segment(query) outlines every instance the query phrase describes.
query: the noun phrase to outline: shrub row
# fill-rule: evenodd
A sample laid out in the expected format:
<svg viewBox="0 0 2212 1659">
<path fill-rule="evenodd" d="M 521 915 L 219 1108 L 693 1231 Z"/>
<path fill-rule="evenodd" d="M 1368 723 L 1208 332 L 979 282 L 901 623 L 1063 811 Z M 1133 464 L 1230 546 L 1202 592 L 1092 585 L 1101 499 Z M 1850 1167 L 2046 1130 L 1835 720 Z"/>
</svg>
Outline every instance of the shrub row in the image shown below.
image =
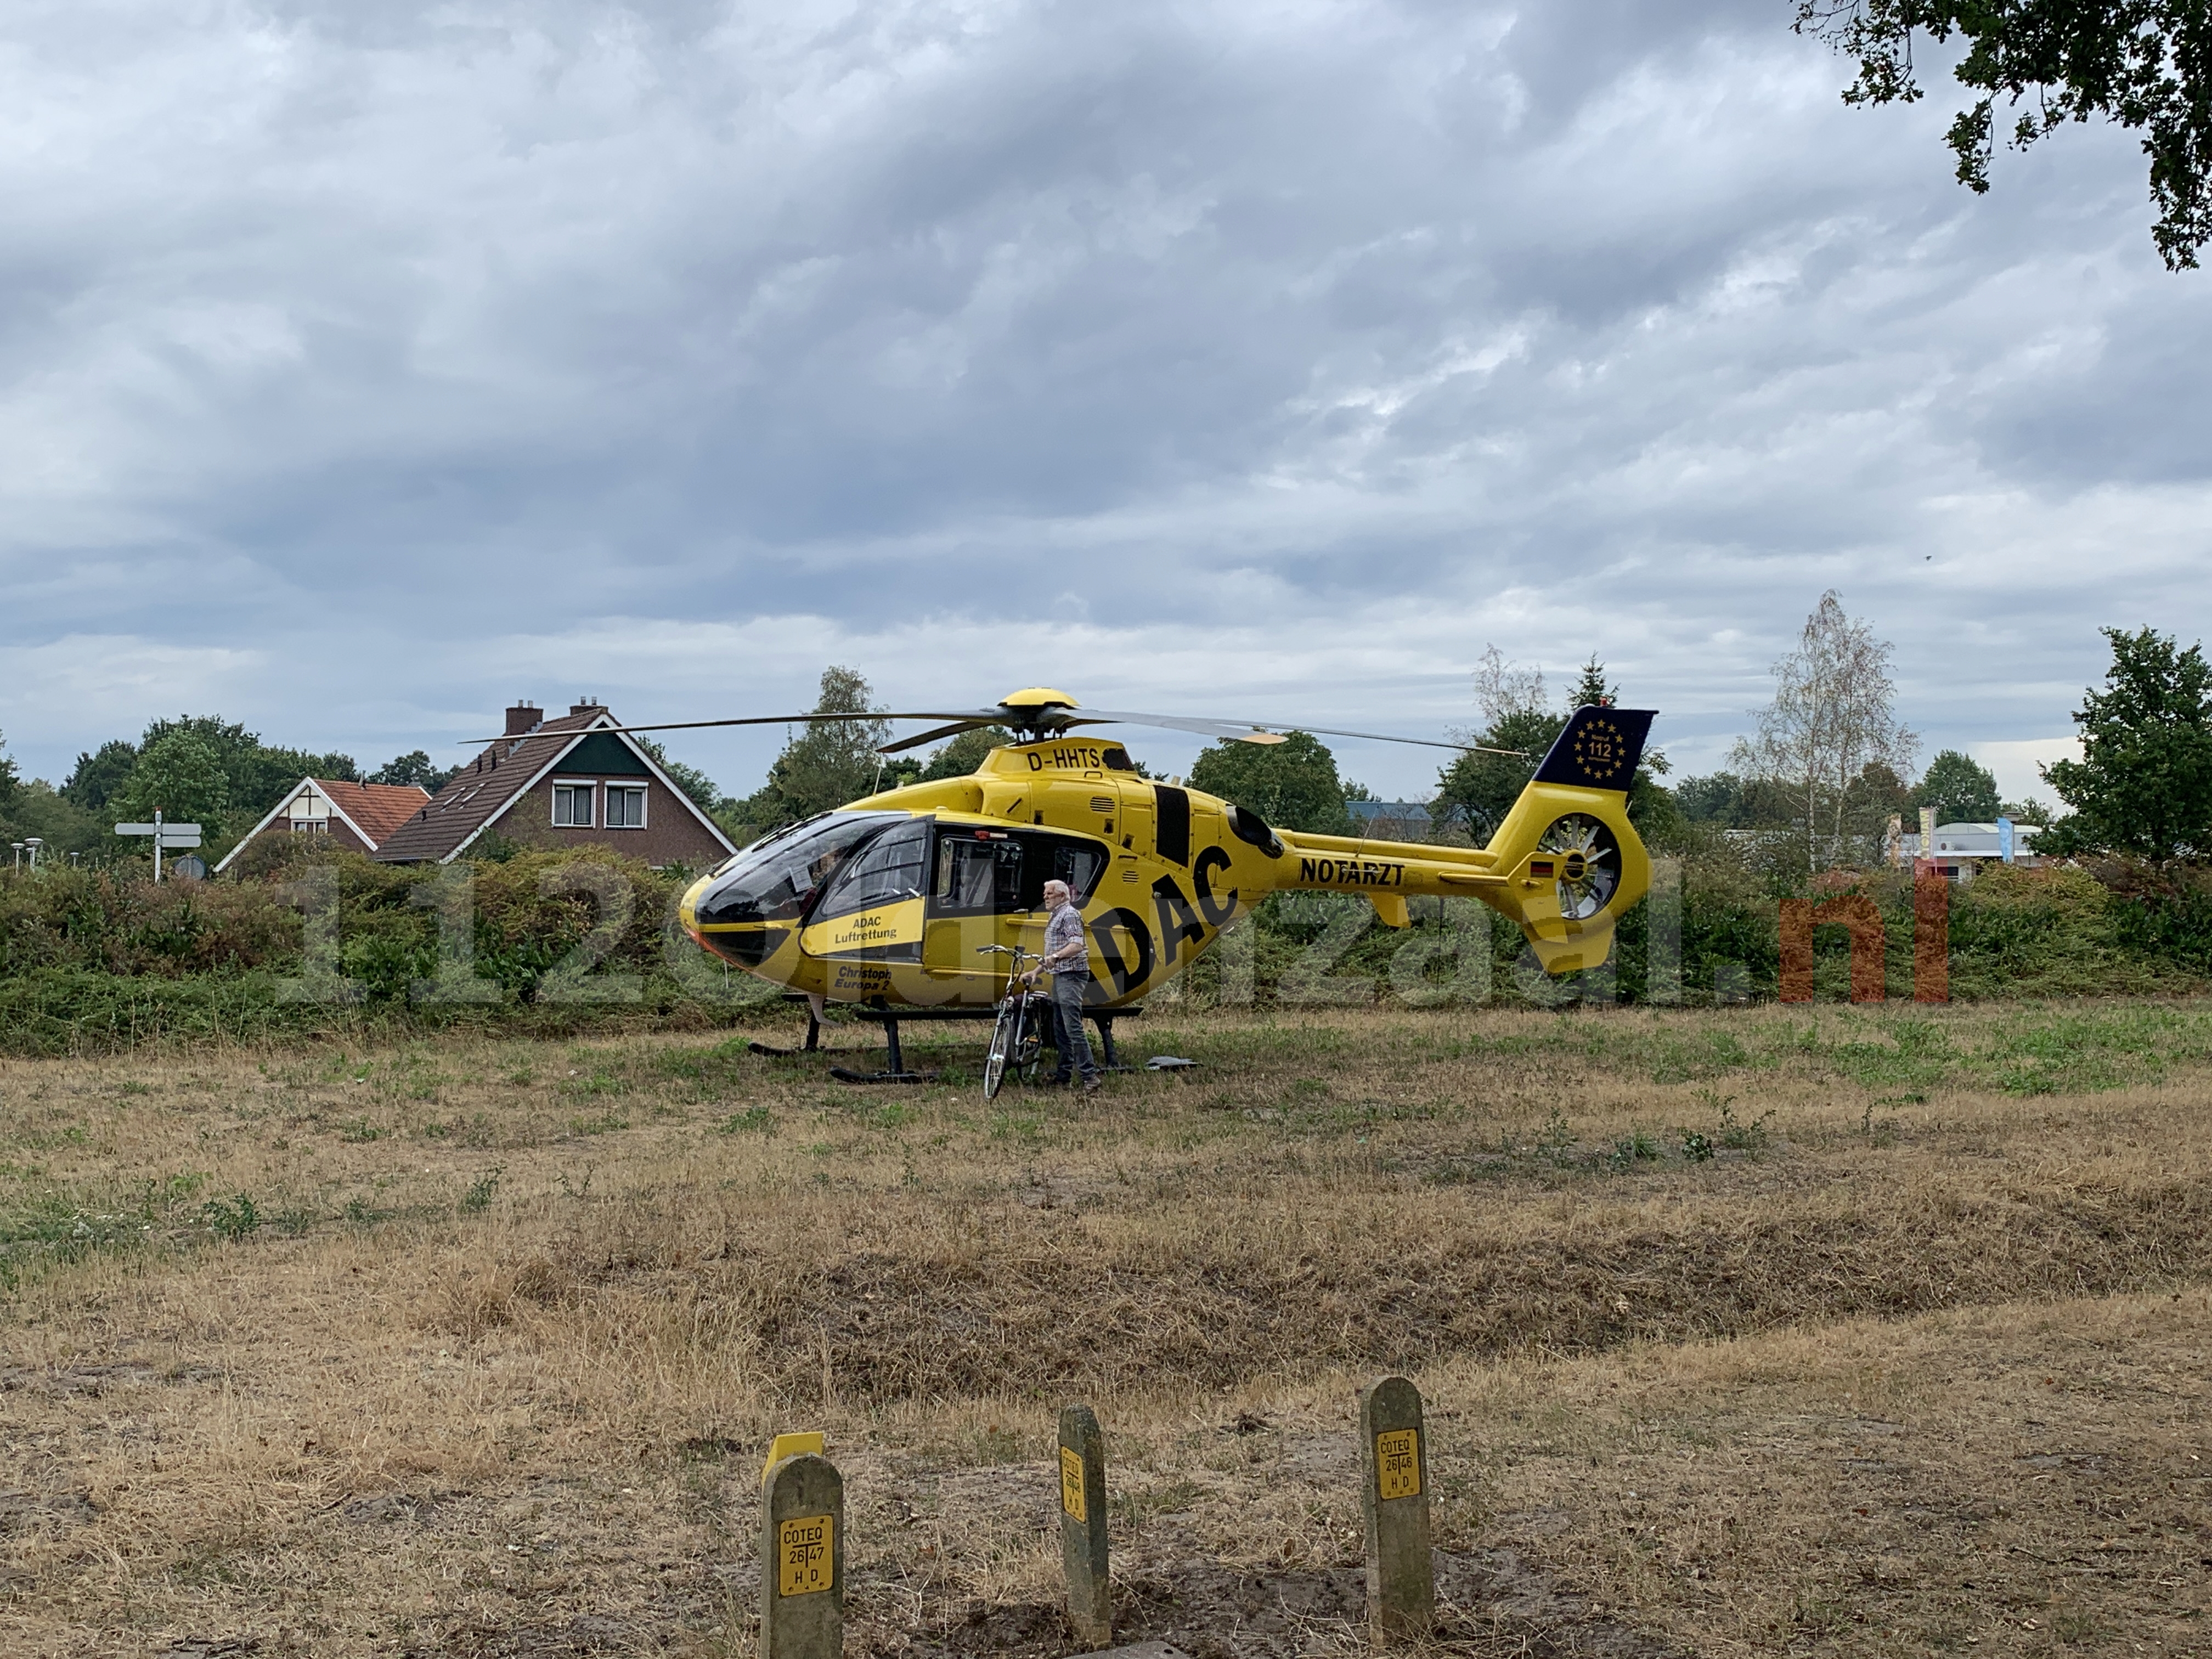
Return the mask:
<svg viewBox="0 0 2212 1659">
<path fill-rule="evenodd" d="M 685 878 L 583 848 L 442 868 L 384 866 L 350 854 L 296 854 L 247 878 L 158 885 L 100 872 L 60 869 L 0 878 L 0 1052 L 49 1054 L 178 1040 L 255 1040 L 326 1032 L 358 1035 L 465 1026 L 536 1031 L 711 1025 L 776 997 L 776 988 L 721 968 L 673 924 Z M 1556 982 L 1536 971 L 1517 931 L 1462 901 L 1414 900 L 1411 930 L 1381 927 L 1364 898 L 1303 892 L 1271 896 L 1248 933 L 1203 957 L 1173 994 L 1203 1003 L 1357 1004 L 1390 997 L 1417 1003 L 1665 1000 L 1653 975 L 1650 899 L 1624 917 L 1613 961 L 1600 972 Z M 2199 990 L 2212 970 L 2212 881 L 2192 871 L 1992 868 L 1950 896 L 1951 994 L 1958 999 Z M 1775 995 L 1780 963 L 1777 902 L 1737 863 L 1691 858 L 1680 867 L 1680 996 L 1692 1005 Z M 1913 950 L 1911 883 L 1900 872 L 1826 874 L 1808 886 L 1812 896 L 1863 892 L 1885 917 L 1890 994 L 1911 995 Z M 1816 932 L 1816 986 L 1823 997 L 1848 994 L 1848 945 L 1840 927 Z M 422 994 L 465 954 L 466 996 Z M 301 904 L 325 907 L 319 960 Z"/>
</svg>

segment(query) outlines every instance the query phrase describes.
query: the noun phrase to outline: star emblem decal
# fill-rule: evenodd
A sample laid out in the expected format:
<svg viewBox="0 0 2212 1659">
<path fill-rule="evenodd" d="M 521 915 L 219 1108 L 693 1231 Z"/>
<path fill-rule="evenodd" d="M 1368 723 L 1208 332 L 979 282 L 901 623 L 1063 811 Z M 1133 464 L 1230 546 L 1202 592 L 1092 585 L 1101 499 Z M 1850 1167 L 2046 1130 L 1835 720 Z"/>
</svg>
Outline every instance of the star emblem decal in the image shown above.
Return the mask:
<svg viewBox="0 0 2212 1659">
<path fill-rule="evenodd" d="M 1624 745 L 1621 730 L 1611 720 L 1600 716 L 1589 720 L 1577 732 L 1573 741 L 1573 751 L 1577 766 L 1584 775 L 1595 784 L 1608 781 L 1620 771 Z"/>
</svg>

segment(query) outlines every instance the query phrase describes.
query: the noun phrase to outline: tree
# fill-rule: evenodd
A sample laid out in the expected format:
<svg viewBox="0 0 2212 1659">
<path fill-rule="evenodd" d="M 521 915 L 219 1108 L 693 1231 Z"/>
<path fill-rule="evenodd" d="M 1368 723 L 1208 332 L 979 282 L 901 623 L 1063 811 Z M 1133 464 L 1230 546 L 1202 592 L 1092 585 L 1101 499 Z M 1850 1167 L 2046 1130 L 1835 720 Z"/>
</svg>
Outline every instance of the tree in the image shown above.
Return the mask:
<svg viewBox="0 0 2212 1659">
<path fill-rule="evenodd" d="M 5 754 L 4 738 L 0 738 L 0 812 L 5 812 L 13 803 L 20 786 L 19 775 L 14 761 Z"/>
<path fill-rule="evenodd" d="M 1918 740 L 1893 715 L 1894 688 L 1888 673 L 1892 647 L 1845 613 L 1833 590 L 1825 593 L 1802 628 L 1797 649 L 1772 665 L 1776 697 L 1760 716 L 1757 735 L 1734 745 L 1730 765 L 1789 788 L 1802 814 L 1808 869 L 1821 868 L 1824 838 L 1831 864 L 1842 859 L 1850 786 L 1869 765 L 1878 763 L 1899 774 L 1907 768 Z"/>
<path fill-rule="evenodd" d="M 890 724 L 878 718 L 805 724 L 794 732 L 774 763 L 763 787 L 738 805 L 737 816 L 750 829 L 762 832 L 805 818 L 872 793 L 883 767 L 878 747 L 890 739 Z M 879 714 L 868 682 L 857 670 L 834 665 L 823 672 L 815 714 Z"/>
<path fill-rule="evenodd" d="M 1935 755 L 1914 793 L 1914 808 L 1934 807 L 1939 823 L 1956 822 L 1987 822 L 1996 819 L 2002 808 L 1995 775 L 1960 751 L 1947 749 Z"/>
<path fill-rule="evenodd" d="M 2038 854 L 2117 853 L 2160 860 L 2212 854 L 2212 671 L 2199 644 L 2178 651 L 2175 640 L 2146 627 L 2133 633 L 2106 629 L 2113 657 L 2103 691 L 2087 690 L 2081 710 L 2074 714 L 2084 750 L 2081 762 L 2060 761 L 2042 768 L 2043 775 L 2072 811 L 2037 839 Z"/>
<path fill-rule="evenodd" d="M 1686 778 L 1670 792 L 1677 811 L 1686 821 L 1729 830 L 1777 830 L 1794 827 L 1796 818 L 1788 794 L 1769 780 L 1745 777 L 1725 769 L 1708 775 Z"/>
<path fill-rule="evenodd" d="M 1594 653 L 1582 669 L 1577 681 L 1568 695 L 1569 712 L 1582 708 L 1611 706 L 1616 700 L 1618 688 L 1607 680 L 1603 665 Z"/>
<path fill-rule="evenodd" d="M 61 794 L 42 779 L 23 781 L 0 813 L 0 829 L 4 829 L 10 841 L 37 836 L 45 842 L 40 862 L 63 863 L 69 854 L 113 853 L 117 847 L 110 823 L 105 823 Z"/>
<path fill-rule="evenodd" d="M 1674 790 L 1678 810 L 1691 822 L 1711 823 L 1725 828 L 1742 827 L 1747 781 L 1736 774 L 1723 769 L 1711 774 L 1685 778 Z"/>
<path fill-rule="evenodd" d="M 933 781 L 969 775 L 975 771 L 993 748 L 1017 743 L 1015 734 L 997 725 L 975 728 L 957 735 L 932 752 L 920 775 L 920 781 Z"/>
<path fill-rule="evenodd" d="M 197 822 L 203 825 L 204 840 L 216 840 L 229 803 L 228 782 L 219 752 L 203 733 L 182 725 L 147 743 L 123 787 L 108 803 L 123 818 L 149 822 L 158 810 L 168 822 Z"/>
<path fill-rule="evenodd" d="M 1343 787 L 1331 750 L 1308 732 L 1292 731 L 1278 744 L 1258 744 L 1227 739 L 1200 752 L 1188 776 L 1192 787 L 1248 809 L 1272 825 L 1313 833 L 1346 835 L 1352 828 Z"/>
<path fill-rule="evenodd" d="M 1912 102 L 1923 96 L 1912 58 L 1917 33 L 1942 43 L 1958 34 L 1967 44 L 1954 77 L 1981 95 L 1952 121 L 1947 135 L 1960 181 L 1978 194 L 1988 191 L 1998 98 L 2019 113 L 2010 135 L 2014 148 L 2023 149 L 2065 124 L 2101 117 L 2143 132 L 2151 198 L 2157 210 L 2153 240 L 2169 270 L 2192 268 L 2212 229 L 2212 25 L 2204 0 L 1797 0 L 1796 27 L 1858 60 L 1858 74 L 1843 96 L 1851 105 Z"/>
<path fill-rule="evenodd" d="M 1893 816 L 1902 821 L 1915 814 L 1914 793 L 1890 764 L 1879 761 L 1869 763 L 1853 781 L 1846 794 L 1845 833 L 1847 836 L 1863 837 L 1870 844 L 1885 841 L 1889 821 Z"/>
<path fill-rule="evenodd" d="M 1486 840 L 1495 831 L 1567 721 L 1565 715 L 1551 711 L 1541 669 L 1510 665 L 1493 644 L 1488 644 L 1474 676 L 1476 699 L 1483 720 L 1480 728 L 1453 733 L 1458 739 L 1488 749 L 1521 753 L 1465 752 L 1443 768 L 1432 810 L 1441 816 L 1462 816 L 1477 840 Z"/>
<path fill-rule="evenodd" d="M 108 740 L 93 753 L 82 753 L 59 793 L 80 807 L 96 813 L 103 810 L 130 775 L 138 758 L 138 746 L 126 739 Z"/>
<path fill-rule="evenodd" d="M 196 736 L 216 755 L 226 777 L 228 805 L 256 817 L 278 801 L 290 787 L 307 776 L 358 781 L 358 771 L 353 757 L 341 753 L 320 753 L 265 745 L 258 735 L 217 715 L 157 720 L 149 725 L 138 745 L 142 756 L 167 737 L 186 732 Z"/>
<path fill-rule="evenodd" d="M 458 769 L 440 769 L 434 766 L 426 750 L 417 750 L 396 757 L 361 781 L 368 783 L 397 786 L 414 785 L 434 793 L 456 774 Z"/>
<path fill-rule="evenodd" d="M 711 817 L 732 804 L 709 776 L 696 769 L 669 757 L 660 742 L 649 738 L 639 738 L 640 744 L 675 784 L 704 812 Z"/>
</svg>

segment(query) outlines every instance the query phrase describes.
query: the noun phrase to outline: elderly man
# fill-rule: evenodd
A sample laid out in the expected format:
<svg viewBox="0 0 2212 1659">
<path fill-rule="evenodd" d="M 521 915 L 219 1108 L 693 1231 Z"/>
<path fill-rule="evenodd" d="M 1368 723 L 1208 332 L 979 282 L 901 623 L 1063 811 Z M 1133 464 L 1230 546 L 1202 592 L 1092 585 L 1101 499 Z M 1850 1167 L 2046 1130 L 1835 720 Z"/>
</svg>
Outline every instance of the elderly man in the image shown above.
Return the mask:
<svg viewBox="0 0 2212 1659">
<path fill-rule="evenodd" d="M 1054 975 L 1051 997 L 1058 1064 L 1053 1081 L 1064 1085 L 1073 1082 L 1072 1068 L 1079 1064 L 1085 1092 L 1096 1091 L 1101 1085 L 1101 1073 L 1092 1056 L 1083 1024 L 1083 1006 L 1092 978 L 1088 967 L 1088 943 L 1083 921 L 1067 884 L 1054 878 L 1045 884 L 1042 898 L 1049 914 L 1040 970 Z"/>
</svg>

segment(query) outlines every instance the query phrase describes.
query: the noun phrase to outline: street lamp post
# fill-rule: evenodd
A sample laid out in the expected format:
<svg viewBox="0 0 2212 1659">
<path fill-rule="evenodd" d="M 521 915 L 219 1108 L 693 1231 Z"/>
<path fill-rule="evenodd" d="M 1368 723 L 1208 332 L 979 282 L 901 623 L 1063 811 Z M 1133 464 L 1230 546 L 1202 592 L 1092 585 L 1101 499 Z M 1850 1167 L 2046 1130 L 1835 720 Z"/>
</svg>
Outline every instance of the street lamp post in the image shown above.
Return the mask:
<svg viewBox="0 0 2212 1659">
<path fill-rule="evenodd" d="M 43 838 L 33 836 L 27 838 L 24 844 L 30 853 L 29 865 L 32 871 L 35 872 L 38 866 L 40 852 L 44 844 Z"/>
</svg>

